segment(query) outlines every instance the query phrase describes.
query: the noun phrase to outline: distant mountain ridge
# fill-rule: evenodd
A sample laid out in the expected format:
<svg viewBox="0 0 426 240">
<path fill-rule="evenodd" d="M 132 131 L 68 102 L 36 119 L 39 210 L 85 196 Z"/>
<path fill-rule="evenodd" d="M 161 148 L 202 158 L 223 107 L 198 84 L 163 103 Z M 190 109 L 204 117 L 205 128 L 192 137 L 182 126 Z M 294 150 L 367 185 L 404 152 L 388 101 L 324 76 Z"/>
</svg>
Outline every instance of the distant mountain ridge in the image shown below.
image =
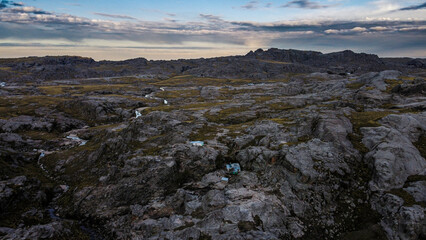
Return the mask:
<svg viewBox="0 0 426 240">
<path fill-rule="evenodd" d="M 232 56 L 211 58 L 168 60 L 148 60 L 144 58 L 139 58 L 120 61 L 96 61 L 90 58 L 74 56 L 54 56 L 7 59 L 0 59 L 0 81 L 11 81 L 15 80 L 23 81 L 87 78 L 135 75 L 160 75 L 164 77 L 175 74 L 189 74 L 201 77 L 234 78 L 246 78 L 259 79 L 279 77 L 283 74 L 289 73 L 325 72 L 330 74 L 363 73 L 371 71 L 380 71 L 390 69 L 404 71 L 408 69 L 426 68 L 425 59 L 397 58 L 381 58 L 374 54 L 356 53 L 350 50 L 324 54 L 320 52 L 272 48 L 265 51 L 261 49 L 251 51 L 243 56 Z"/>
</svg>

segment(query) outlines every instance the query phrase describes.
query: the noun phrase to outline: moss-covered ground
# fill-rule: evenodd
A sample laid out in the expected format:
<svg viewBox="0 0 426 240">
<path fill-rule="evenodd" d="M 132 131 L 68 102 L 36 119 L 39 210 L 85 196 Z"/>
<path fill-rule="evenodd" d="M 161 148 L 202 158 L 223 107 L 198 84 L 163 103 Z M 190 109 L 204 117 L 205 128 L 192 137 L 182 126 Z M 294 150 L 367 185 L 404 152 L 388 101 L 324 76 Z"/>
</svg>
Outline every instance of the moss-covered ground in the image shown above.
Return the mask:
<svg viewBox="0 0 426 240">
<path fill-rule="evenodd" d="M 58 147 L 57 151 L 44 157 L 41 161 L 58 180 L 53 180 L 45 175 L 36 163 L 24 163 L 18 168 L 12 167 L 13 161 L 1 154 L 0 169 L 2 176 L 10 177 L 24 175 L 39 179 L 43 188 L 50 190 L 58 184 L 65 183 L 76 189 L 80 190 L 85 187 L 98 185 L 101 173 L 107 175 L 111 164 L 122 166 L 118 159 L 123 156 L 147 156 L 164 155 L 165 146 L 169 144 L 174 133 L 162 131 L 143 140 L 125 140 L 126 146 L 118 150 L 107 144 L 109 138 L 118 137 L 134 119 L 107 120 L 103 122 L 86 118 L 85 112 L 67 108 L 68 101 L 96 96 L 125 99 L 143 105 L 142 115 L 145 116 L 155 111 L 174 112 L 187 116 L 187 121 L 182 121 L 182 125 L 195 126 L 189 134 L 181 137 L 191 141 L 217 140 L 227 144 L 232 139 L 245 134 L 247 128 L 265 120 L 280 124 L 283 132 L 294 131 L 302 127 L 300 122 L 313 111 L 324 111 L 335 110 L 336 106 L 335 102 L 343 102 L 356 110 L 347 115 L 353 126 L 353 133 L 347 136 L 362 156 L 369 151 L 363 144 L 360 128 L 380 126 L 379 120 L 388 115 L 416 111 L 411 109 L 395 109 L 392 102 L 385 102 L 372 111 L 356 102 L 352 103 L 347 100 L 342 100 L 342 96 L 329 96 L 317 101 L 307 99 L 308 104 L 302 107 L 293 103 L 291 97 L 279 94 L 274 87 L 253 84 L 252 79 L 235 79 L 198 77 L 190 75 L 175 75 L 167 79 L 143 79 L 135 77 L 122 77 L 76 84 L 58 84 L 49 81 L 41 85 L 27 85 L 35 92 L 31 95 L 13 95 L 0 97 L 0 119 L 6 119 L 22 115 L 35 116 L 40 108 L 54 110 L 84 121 L 91 126 L 87 129 L 91 138 L 87 145 L 70 147 L 64 146 Z M 373 236 L 380 240 L 383 236 L 381 232 L 363 231 L 359 229 L 368 229 L 361 224 L 376 224 L 380 216 L 366 204 L 360 204 L 353 214 L 353 220 L 349 221 L 347 217 L 336 217 L 336 222 L 342 224 L 344 230 L 349 232 L 346 239 L 355 239 L 354 236 Z M 365 164 L 354 164 L 351 168 L 351 175 L 341 181 L 352 182 L 351 177 L 357 176 L 360 185 L 366 187 L 372 173 Z M 25 131 L 18 134 L 45 143 L 49 141 L 62 138 L 64 133 L 37 131 Z M 303 133 L 293 135 L 295 140 L 285 144 L 291 147 L 312 140 L 314 135 Z M 19 215 L 9 214 L 7 219 L 3 217 L 0 226 L 16 227 L 19 222 Z M 215 96 L 210 98 L 202 98 L 201 93 L 201 86 L 213 86 L 218 88 Z M 259 218 L 254 222 L 238 222 L 239 231 L 248 231 L 260 225 Z M 395 189 L 390 192 L 403 197 L 407 205 L 415 204 L 412 197 L 402 189 Z M 63 206 L 70 206 L 74 204 L 71 192 L 60 197 L 56 204 Z M 406 81 L 412 81 L 413 77 L 403 77 L 397 80 L 386 80 L 388 93 L 393 87 Z M 425 134 L 414 144 L 425 158 L 426 145 Z M 352 80 L 345 87 L 354 92 L 365 85 Z M 346 193 L 365 201 L 366 193 L 360 190 L 352 190 Z M 288 83 L 293 76 L 289 74 L 286 78 L 261 81 L 263 83 Z M 314 238 L 317 234 L 324 236 L 325 229 L 313 228 L 305 235 Z M 145 87 L 158 89 L 149 97 L 143 96 L 141 92 Z M 337 212 L 344 213 L 348 207 L 343 198 L 335 200 L 341 203 Z M 136 104 L 129 106 L 125 104 L 117 106 L 133 112 L 140 105 Z M 20 213 L 28 210 L 25 201 L 15 210 Z M 204 218 L 203 210 L 193 211 L 193 217 Z M 301 78 L 312 82 L 325 80 L 296 75 Z M 264 135 L 255 138 L 250 144 L 256 145 Z M 289 64 L 283 62 L 265 61 L 265 64 Z M 187 176 L 183 173 L 178 180 L 185 183 Z M 63 169 L 56 169 L 59 162 L 65 162 Z M 182 230 L 193 226 L 189 224 L 175 230 Z M 123 122 L 127 123 L 115 132 L 110 130 L 120 127 Z M 363 90 L 375 90 L 372 86 Z M 418 181 L 413 177 L 407 181 Z M 169 104 L 162 103 L 165 98 Z M 81 234 L 82 239 L 88 236 Z M 118 72 L 119 68 L 111 70 Z M 142 124 L 152 124 L 147 121 Z M 164 91 L 158 90 L 162 86 Z"/>
</svg>

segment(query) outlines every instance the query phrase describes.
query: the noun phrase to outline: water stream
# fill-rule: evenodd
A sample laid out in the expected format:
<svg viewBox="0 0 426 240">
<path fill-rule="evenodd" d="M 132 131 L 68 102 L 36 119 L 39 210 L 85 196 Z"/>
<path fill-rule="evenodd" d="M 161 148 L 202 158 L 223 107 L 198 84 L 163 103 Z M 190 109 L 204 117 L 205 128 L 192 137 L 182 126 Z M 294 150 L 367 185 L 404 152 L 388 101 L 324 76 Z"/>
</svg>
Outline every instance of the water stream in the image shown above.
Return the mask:
<svg viewBox="0 0 426 240">
<path fill-rule="evenodd" d="M 103 238 L 101 235 L 96 232 L 96 230 L 86 226 L 80 221 L 80 229 L 89 236 L 90 240 L 102 240 Z M 41 168 L 44 173 L 44 175 L 53 181 L 57 182 L 55 178 L 51 175 L 40 160 L 44 157 L 45 157 L 45 152 L 41 150 L 41 154 L 39 155 L 38 162 L 39 167 Z M 55 221 L 60 221 L 64 220 L 64 219 L 55 214 L 55 209 L 51 206 L 47 208 L 47 210 L 48 214 L 51 219 Z M 60 185 L 64 192 L 65 193 L 68 189 L 68 185 Z M 55 197 L 54 199 L 60 197 L 63 193 L 61 193 L 61 194 Z M 72 220 L 70 221 L 74 221 L 76 220 Z"/>
</svg>

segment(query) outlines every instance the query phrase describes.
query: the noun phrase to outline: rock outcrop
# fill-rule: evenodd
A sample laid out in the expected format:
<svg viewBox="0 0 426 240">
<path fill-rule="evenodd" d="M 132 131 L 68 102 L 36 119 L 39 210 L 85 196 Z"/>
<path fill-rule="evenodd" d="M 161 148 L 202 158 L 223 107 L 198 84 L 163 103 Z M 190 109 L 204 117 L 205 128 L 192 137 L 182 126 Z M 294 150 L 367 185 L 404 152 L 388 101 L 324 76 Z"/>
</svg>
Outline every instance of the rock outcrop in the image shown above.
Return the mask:
<svg viewBox="0 0 426 240">
<path fill-rule="evenodd" d="M 0 63 L 23 73 L 20 79 L 8 79 L 0 91 L 0 237 L 6 239 L 393 239 L 421 239 L 425 237 L 426 168 L 425 151 L 426 123 L 424 90 L 425 76 L 420 64 L 403 59 L 382 59 L 374 55 L 346 51 L 327 54 L 309 51 L 269 49 L 251 52 L 245 56 L 173 61 L 148 61 L 142 58 L 119 62 L 96 62 L 91 59 L 75 57 L 56 57 L 17 59 Z M 226 169 L 231 162 L 242 169 Z"/>
</svg>

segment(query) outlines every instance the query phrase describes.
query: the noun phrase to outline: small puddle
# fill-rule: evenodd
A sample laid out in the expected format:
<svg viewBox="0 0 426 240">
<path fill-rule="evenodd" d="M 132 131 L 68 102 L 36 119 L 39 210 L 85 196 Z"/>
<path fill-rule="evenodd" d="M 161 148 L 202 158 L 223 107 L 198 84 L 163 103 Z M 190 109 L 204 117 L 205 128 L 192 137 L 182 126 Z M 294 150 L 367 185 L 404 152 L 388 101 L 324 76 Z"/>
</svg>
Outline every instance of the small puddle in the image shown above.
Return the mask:
<svg viewBox="0 0 426 240">
<path fill-rule="evenodd" d="M 55 210 L 52 208 L 48 208 L 50 209 L 46 209 L 48 210 L 49 216 L 52 220 L 62 220 L 60 217 L 55 214 Z"/>
</svg>

